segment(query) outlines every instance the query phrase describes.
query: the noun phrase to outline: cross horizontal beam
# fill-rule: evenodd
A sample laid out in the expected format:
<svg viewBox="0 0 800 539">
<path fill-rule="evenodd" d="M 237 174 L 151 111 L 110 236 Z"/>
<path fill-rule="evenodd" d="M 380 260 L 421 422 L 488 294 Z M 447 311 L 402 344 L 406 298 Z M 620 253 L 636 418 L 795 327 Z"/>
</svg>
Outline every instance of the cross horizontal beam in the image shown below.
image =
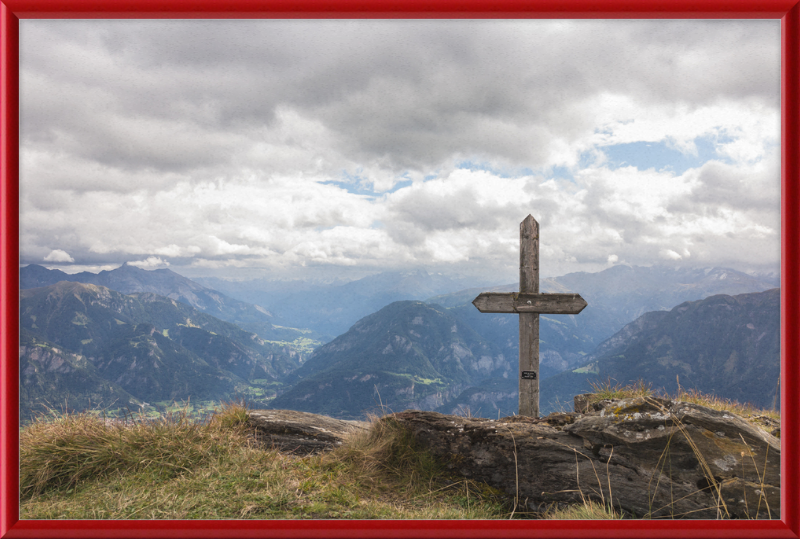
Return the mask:
<svg viewBox="0 0 800 539">
<path fill-rule="evenodd" d="M 528 313 L 551 314 L 578 314 L 587 306 L 587 302 L 578 294 L 553 294 L 531 293 L 502 293 L 484 292 L 477 296 L 472 303 L 481 313 Z"/>
</svg>

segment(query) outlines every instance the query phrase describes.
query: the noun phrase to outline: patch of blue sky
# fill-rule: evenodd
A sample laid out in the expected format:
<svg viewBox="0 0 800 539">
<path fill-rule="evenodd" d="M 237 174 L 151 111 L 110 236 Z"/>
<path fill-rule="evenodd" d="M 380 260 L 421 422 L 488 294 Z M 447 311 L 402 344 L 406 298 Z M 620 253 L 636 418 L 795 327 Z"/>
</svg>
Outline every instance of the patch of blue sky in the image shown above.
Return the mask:
<svg viewBox="0 0 800 539">
<path fill-rule="evenodd" d="M 716 136 L 697 137 L 694 141 L 697 150 L 696 154 L 682 152 L 671 146 L 667 141 L 651 142 L 642 141 L 601 147 L 607 158 L 606 166 L 612 169 L 631 166 L 641 170 L 654 169 L 660 171 L 670 171 L 674 174 L 679 175 L 691 168 L 697 168 L 711 160 L 716 160 L 731 163 L 730 159 L 716 151 L 716 143 L 730 142 L 731 138 Z"/>
<path fill-rule="evenodd" d="M 326 185 L 333 185 L 342 189 L 351 194 L 371 196 L 376 196 L 376 194 L 371 187 L 371 183 L 364 182 L 357 179 L 351 179 L 352 177 L 346 173 L 342 174 L 348 179 L 342 180 L 330 180 L 319 182 Z"/>
<path fill-rule="evenodd" d="M 772 150 L 776 148 L 780 148 L 780 139 L 776 140 L 770 141 L 764 143 L 764 148 L 765 152 L 771 151 Z"/>
<path fill-rule="evenodd" d="M 398 190 L 409 186 L 413 183 L 411 179 L 405 179 L 395 182 L 392 188 L 387 191 L 376 192 L 374 188 L 374 184 L 366 178 L 357 174 L 353 175 L 346 171 L 342 171 L 340 180 L 327 180 L 320 183 L 336 186 L 352 194 L 374 197 L 382 195 L 386 193 L 392 193 Z"/>
<path fill-rule="evenodd" d="M 594 164 L 597 158 L 596 152 L 592 151 L 584 151 L 579 155 L 577 167 L 579 170 L 587 168 Z"/>
<path fill-rule="evenodd" d="M 490 163 L 481 161 L 464 160 L 456 163 L 456 168 L 474 171 L 483 171 L 488 172 L 495 176 L 503 178 L 516 178 L 533 175 L 533 170 L 527 167 L 499 167 Z"/>
<path fill-rule="evenodd" d="M 573 171 L 569 167 L 561 166 L 553 166 L 548 170 L 547 177 L 554 179 L 565 179 L 574 182 L 574 178 Z"/>
<path fill-rule="evenodd" d="M 390 190 L 386 191 L 386 193 L 393 193 L 401 189 L 412 185 L 413 181 L 410 179 L 406 179 L 408 180 L 397 181 Z"/>
<path fill-rule="evenodd" d="M 575 183 L 575 179 L 574 174 L 576 170 L 581 170 L 590 167 L 595 164 L 598 156 L 596 151 L 584 151 L 579 155 L 577 165 L 571 167 L 560 165 L 554 165 L 544 168 L 538 174 L 548 179 L 565 180 Z"/>
</svg>

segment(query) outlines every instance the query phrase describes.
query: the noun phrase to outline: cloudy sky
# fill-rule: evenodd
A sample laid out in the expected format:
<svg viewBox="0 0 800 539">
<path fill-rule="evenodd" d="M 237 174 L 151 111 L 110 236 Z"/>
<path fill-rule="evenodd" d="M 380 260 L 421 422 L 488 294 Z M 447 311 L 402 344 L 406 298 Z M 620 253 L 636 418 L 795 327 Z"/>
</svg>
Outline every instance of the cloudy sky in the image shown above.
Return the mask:
<svg viewBox="0 0 800 539">
<path fill-rule="evenodd" d="M 541 273 L 551 277 L 573 271 L 598 271 L 616 264 L 726 266 L 747 271 L 777 271 L 780 258 L 780 21 L 105 21 L 21 20 L 21 261 L 69 271 L 111 269 L 126 261 L 147 269 L 168 267 L 187 276 L 274 277 L 358 276 L 380 270 L 417 268 L 508 281 L 517 278 L 519 222 L 530 213 L 541 223 Z"/>
</svg>

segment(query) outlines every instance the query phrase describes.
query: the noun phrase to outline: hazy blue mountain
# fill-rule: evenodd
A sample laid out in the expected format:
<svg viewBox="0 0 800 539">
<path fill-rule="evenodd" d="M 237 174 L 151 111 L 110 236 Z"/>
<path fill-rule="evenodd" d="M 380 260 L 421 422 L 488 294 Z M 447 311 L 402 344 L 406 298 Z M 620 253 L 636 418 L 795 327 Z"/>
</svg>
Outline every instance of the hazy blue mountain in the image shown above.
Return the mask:
<svg viewBox="0 0 800 539">
<path fill-rule="evenodd" d="M 143 293 L 149 292 L 181 302 L 212 316 L 235 324 L 267 340 L 291 342 L 298 340 L 312 340 L 318 337 L 309 330 L 286 327 L 284 323 L 263 307 L 229 297 L 215 290 L 205 287 L 168 269 L 161 269 L 149 271 L 125 264 L 111 271 L 102 271 L 98 273 L 83 272 L 71 275 L 58 270 L 49 270 L 41 266 L 32 264 L 20 269 L 20 289 L 27 289 L 55 284 L 60 281 L 67 281 L 99 285 L 124 294 Z"/>
<path fill-rule="evenodd" d="M 467 388 L 439 406 L 434 410 L 444 414 L 461 415 L 476 417 L 499 418 L 519 414 L 518 380 L 517 376 L 509 376 L 508 378 L 496 377 L 483 380 Z"/>
<path fill-rule="evenodd" d="M 144 401 L 199 400 L 217 400 L 238 396 L 257 397 L 264 392 L 252 386 L 257 381 L 276 384 L 300 365 L 298 353 L 290 348 L 265 341 L 233 324 L 220 320 L 178 301 L 151 293 L 125 295 L 101 286 L 71 282 L 60 282 L 53 285 L 20 291 L 20 327 L 47 346 L 56 346 L 71 357 L 80 358 L 80 366 L 91 365 L 90 372 L 135 397 Z M 24 354 L 36 351 L 36 345 L 21 349 L 22 360 L 33 361 Z M 79 396 L 83 390 L 77 386 L 73 389 Z"/>
<path fill-rule="evenodd" d="M 273 283 L 272 294 L 283 294 L 283 308 L 306 321 L 302 327 L 346 327 L 350 329 L 316 351 L 304 365 L 296 350 L 274 344 L 208 315 L 214 304 L 233 305 L 222 300 L 226 296 L 167 270 L 151 272 L 125 266 L 114 271 L 66 277 L 74 279 L 103 279 L 119 287 L 172 291 L 174 300 L 147 291 L 125 296 L 99 286 L 70 287 L 64 282 L 52 288 L 22 291 L 21 324 L 46 346 L 63 347 L 63 353 L 85 358 L 95 367 L 93 373 L 139 400 L 161 398 L 183 382 L 211 395 L 210 384 L 195 378 L 185 382 L 178 371 L 163 385 L 151 383 L 154 393 L 148 394 L 114 369 L 107 356 L 114 350 L 139 366 L 148 362 L 141 352 L 151 346 L 159 360 L 170 365 L 193 365 L 197 373 L 218 371 L 219 394 L 238 392 L 263 398 L 281 391 L 281 384 L 294 384 L 271 405 L 357 418 L 382 403 L 394 410 L 409 407 L 447 411 L 469 408 L 474 415 L 507 415 L 517 410 L 518 316 L 479 313 L 470 302 L 480 291 L 515 291 L 516 284 L 429 295 L 455 286 L 460 282 L 424 272 L 382 274 L 351 282 L 318 286 L 299 281 L 293 291 Z M 578 273 L 541 281 L 542 292 L 579 292 L 590 304 L 580 315 L 544 315 L 540 318 L 542 413 L 561 405 L 570 408 L 574 394 L 586 391 L 589 377 L 604 378 L 617 371 L 595 368 L 607 349 L 638 327 L 651 327 L 688 298 L 696 300 L 724 291 L 765 290 L 769 281 L 727 269 L 684 270 L 617 266 L 596 274 Z M 64 273 L 33 265 L 21 270 L 24 287 L 43 283 Z M 734 398 L 734 382 L 703 385 L 682 367 L 681 382 L 684 387 L 714 387 Z M 629 364 L 618 367 L 622 373 L 640 373 L 659 384 L 676 369 L 642 371 Z M 427 304 L 414 300 L 386 301 L 403 295 L 430 298 Z M 189 306 L 191 301 L 206 307 L 205 313 Z M 363 311 L 369 311 L 351 324 L 348 319 Z M 700 381 L 709 379 L 709 371 L 703 371 Z M 261 391 L 251 381 L 260 380 Z"/>
<path fill-rule="evenodd" d="M 595 347 L 594 339 L 581 319 L 582 313 L 578 315 L 540 315 L 540 363 L 543 370 L 540 376 L 545 377 L 583 363 L 586 357 Z M 450 308 L 451 313 L 467 324 L 483 338 L 500 349 L 506 357 L 518 358 L 519 342 L 518 315 L 481 313 L 471 303 Z"/>
<path fill-rule="evenodd" d="M 79 354 L 67 352 L 63 348 L 34 335 L 23 328 L 20 333 L 20 422 L 26 422 L 38 414 L 45 413 L 50 409 L 58 411 L 113 408 L 137 410 L 142 402 L 119 386 L 103 377 L 86 357 Z"/>
<path fill-rule="evenodd" d="M 646 312 L 669 309 L 685 301 L 692 301 L 718 294 L 732 295 L 763 291 L 776 287 L 774 278 L 762 279 L 728 268 L 683 268 L 660 266 L 646 267 L 619 265 L 597 273 L 578 272 L 565 275 L 554 279 L 560 285 L 570 290 L 576 291 L 617 316 L 624 321 L 614 331 L 618 331 L 624 324 L 637 318 Z"/>
<path fill-rule="evenodd" d="M 386 410 L 398 411 L 409 408 L 433 409 L 454 396 L 471 384 L 488 377 L 516 376 L 516 365 L 510 361 L 444 308 L 417 301 L 398 301 L 360 320 L 347 332 L 318 349 L 311 358 L 289 378 L 299 380 L 291 389 L 271 402 L 272 408 L 285 408 L 327 414 L 343 418 L 362 417 L 366 412 L 379 410 L 382 404 Z"/>
<path fill-rule="evenodd" d="M 345 332 L 360 319 L 395 301 L 424 299 L 434 295 L 452 292 L 463 288 L 475 280 L 417 270 L 408 272 L 383 272 L 350 282 L 317 283 L 302 281 L 274 281 L 258 280 L 233 282 L 210 278 L 197 280 L 222 291 L 233 297 L 260 304 L 292 325 L 299 327 L 307 327 L 332 338 Z"/>
<path fill-rule="evenodd" d="M 225 368 L 247 377 L 281 379 L 300 365 L 299 354 L 288 347 L 260 339 L 257 335 L 228 322 L 216 318 L 175 300 L 150 293 L 124 295 L 101 286 L 62 282 L 48 287 L 21 291 L 20 323 L 22 327 L 70 350 L 91 356 L 104 347 L 113 338 L 127 331 L 126 326 L 149 324 L 165 335 L 188 349 L 192 349 L 209 361 L 224 362 Z"/>
<path fill-rule="evenodd" d="M 765 408 L 780 407 L 777 395 L 780 372 L 780 288 L 763 292 L 737 295 L 715 295 L 699 301 L 685 302 L 670 310 L 645 313 L 599 346 L 582 367 L 556 375 L 542 384 L 541 395 L 542 407 L 550 409 L 565 401 L 570 405 L 575 394 L 591 391 L 591 383 L 610 381 L 624 385 L 642 379 L 654 388 L 674 393 L 679 383 L 683 389 L 693 389 Z"/>
<path fill-rule="evenodd" d="M 644 267 L 619 265 L 597 273 L 574 273 L 540 281 L 541 292 L 577 292 L 589 303 L 579 315 L 540 315 L 540 347 L 542 360 L 552 366 L 561 365 L 563 370 L 582 364 L 600 343 L 646 312 L 667 310 L 685 301 L 697 300 L 716 294 L 737 294 L 763 291 L 773 287 L 774 278 L 758 278 L 728 268 L 686 269 L 656 266 Z M 474 288 L 450 294 L 431 297 L 425 301 L 449 307 L 485 339 L 500 347 L 507 357 L 518 357 L 518 324 L 516 315 L 480 313 L 470 302 L 482 291 L 517 291 L 516 283 L 486 288 Z"/>
</svg>

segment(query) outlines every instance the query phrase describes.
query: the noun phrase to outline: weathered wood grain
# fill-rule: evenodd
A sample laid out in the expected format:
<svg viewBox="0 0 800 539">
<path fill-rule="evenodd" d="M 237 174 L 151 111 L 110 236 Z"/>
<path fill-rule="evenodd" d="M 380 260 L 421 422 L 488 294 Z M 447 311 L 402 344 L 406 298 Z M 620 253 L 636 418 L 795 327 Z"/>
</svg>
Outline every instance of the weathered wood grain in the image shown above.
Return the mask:
<svg viewBox="0 0 800 539">
<path fill-rule="evenodd" d="M 539 411 L 539 314 L 578 314 L 587 306 L 587 302 L 577 294 L 539 294 L 539 225 L 532 215 L 528 215 L 520 224 L 520 291 L 516 293 L 481 293 L 472 303 L 483 313 L 519 313 L 519 412 L 521 416 L 538 417 Z"/>
<path fill-rule="evenodd" d="M 530 417 L 539 417 L 539 314 L 533 313 L 520 313 L 519 318 L 519 415 Z M 533 378 L 523 377 L 523 371 L 531 371 L 536 374 Z"/>
<path fill-rule="evenodd" d="M 539 315 L 533 312 L 519 314 L 519 414 L 531 417 L 538 417 L 539 413 Z M 520 224 L 520 293 L 535 295 L 539 293 L 539 226 L 537 221 L 529 214 Z M 533 377 L 523 376 L 524 371 L 534 372 Z"/>
<path fill-rule="evenodd" d="M 550 314 L 578 314 L 587 306 L 587 302 L 578 294 L 534 294 L 512 293 L 498 293 L 486 292 L 478 295 L 472 302 L 481 313 L 527 313 Z"/>
<path fill-rule="evenodd" d="M 520 293 L 539 293 L 539 226 L 537 221 L 529 214 L 520 224 Z"/>
</svg>

